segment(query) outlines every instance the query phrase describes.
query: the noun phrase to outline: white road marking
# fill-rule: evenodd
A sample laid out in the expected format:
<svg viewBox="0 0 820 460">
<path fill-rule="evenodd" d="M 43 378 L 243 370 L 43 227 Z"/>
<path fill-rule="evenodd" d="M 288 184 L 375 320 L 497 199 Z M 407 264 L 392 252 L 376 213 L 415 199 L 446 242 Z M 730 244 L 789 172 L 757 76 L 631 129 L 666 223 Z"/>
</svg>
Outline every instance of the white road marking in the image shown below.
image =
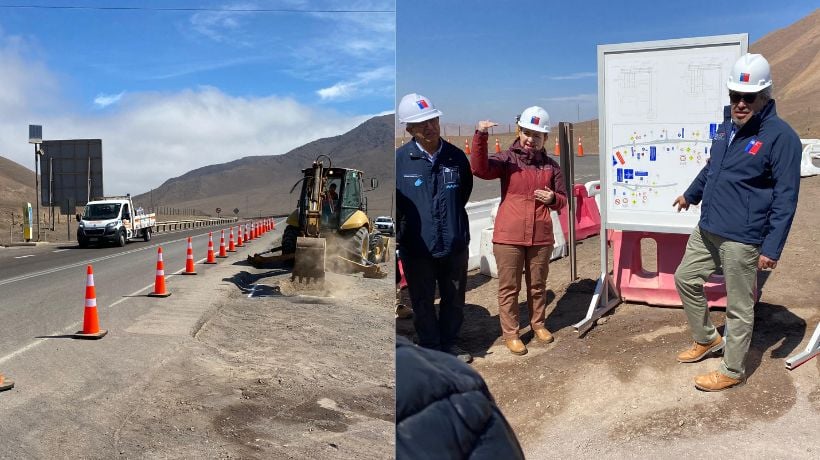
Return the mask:
<svg viewBox="0 0 820 460">
<path fill-rule="evenodd" d="M 70 249 L 60 249 L 52 251 L 53 253 L 64 252 L 62 251 L 67 251 Z"/>
<path fill-rule="evenodd" d="M 1 364 L 13 358 L 42 344 L 49 337 L 45 336 L 44 338 L 40 338 L 0 358 L 0 364 Z M 72 334 L 80 328 L 82 323 L 80 320 L 71 324 L 62 330 L 53 332 L 47 335 L 50 336 Z M 125 296 L 109 305 L 107 308 L 112 308 L 131 297 L 135 296 L 148 289 L 153 285 L 149 285 Z"/>
<path fill-rule="evenodd" d="M 29 254 L 31 255 L 17 256 L 13 258 L 18 259 L 26 258 L 31 257 L 32 257 L 36 256 L 33 254 Z"/>
<path fill-rule="evenodd" d="M 252 298 L 255 293 L 256 288 L 258 285 L 259 284 L 254 284 L 253 286 L 252 284 L 252 289 L 249 295 L 248 294 L 248 298 Z"/>
</svg>

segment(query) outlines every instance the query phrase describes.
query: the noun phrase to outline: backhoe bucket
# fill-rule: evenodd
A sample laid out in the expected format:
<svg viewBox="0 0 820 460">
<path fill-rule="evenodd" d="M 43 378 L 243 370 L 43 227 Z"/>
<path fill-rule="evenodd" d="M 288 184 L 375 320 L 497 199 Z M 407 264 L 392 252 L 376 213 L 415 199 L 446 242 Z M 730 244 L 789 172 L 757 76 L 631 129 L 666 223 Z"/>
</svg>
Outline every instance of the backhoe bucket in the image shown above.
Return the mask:
<svg viewBox="0 0 820 460">
<path fill-rule="evenodd" d="M 325 275 L 326 265 L 325 261 L 326 257 L 326 240 L 323 238 L 299 237 L 297 241 L 292 278 L 297 278 L 303 279 L 307 278 L 324 279 Z"/>
</svg>

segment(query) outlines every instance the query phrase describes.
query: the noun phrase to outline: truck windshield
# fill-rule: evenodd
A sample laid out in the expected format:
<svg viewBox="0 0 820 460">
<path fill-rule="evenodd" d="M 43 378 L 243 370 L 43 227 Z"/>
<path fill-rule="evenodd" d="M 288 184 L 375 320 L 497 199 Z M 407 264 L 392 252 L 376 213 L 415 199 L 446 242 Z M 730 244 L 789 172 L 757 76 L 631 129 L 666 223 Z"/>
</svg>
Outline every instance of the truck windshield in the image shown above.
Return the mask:
<svg viewBox="0 0 820 460">
<path fill-rule="evenodd" d="M 83 219 L 88 220 L 104 220 L 117 218 L 119 215 L 121 204 L 115 203 L 107 203 L 105 204 L 94 204 L 86 205 L 83 215 Z"/>
</svg>

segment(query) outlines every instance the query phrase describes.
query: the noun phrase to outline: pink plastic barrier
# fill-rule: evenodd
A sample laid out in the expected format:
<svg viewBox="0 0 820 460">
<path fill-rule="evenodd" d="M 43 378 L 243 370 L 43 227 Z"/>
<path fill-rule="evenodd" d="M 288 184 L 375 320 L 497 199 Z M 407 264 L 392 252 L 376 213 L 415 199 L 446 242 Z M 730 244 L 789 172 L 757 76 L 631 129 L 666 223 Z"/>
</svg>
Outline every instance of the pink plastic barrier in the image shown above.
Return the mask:
<svg viewBox="0 0 820 460">
<path fill-rule="evenodd" d="M 400 275 L 399 288 L 399 289 L 403 289 L 407 287 L 407 284 L 403 268 L 402 262 L 400 259 L 397 261 L 398 265 L 398 270 Z"/>
<path fill-rule="evenodd" d="M 588 194 L 585 186 L 581 184 L 574 184 L 572 196 L 576 199 L 575 222 L 575 229 L 576 241 L 581 240 L 600 233 L 600 228 L 601 220 L 598 206 L 594 198 Z M 565 206 L 559 213 L 559 217 L 566 241 L 569 241 L 569 226 L 568 221 L 569 207 Z"/>
<path fill-rule="evenodd" d="M 674 274 L 682 259 L 689 236 L 684 234 L 675 234 L 633 231 L 608 231 L 609 240 L 613 250 L 613 273 L 615 285 L 624 300 L 640 302 L 661 306 L 682 306 L 681 301 L 675 286 Z M 712 307 L 726 307 L 727 301 L 724 281 L 722 276 L 714 275 L 706 282 L 705 289 L 708 305 Z M 648 272 L 642 267 L 641 240 L 650 238 L 656 241 L 657 272 Z"/>
</svg>

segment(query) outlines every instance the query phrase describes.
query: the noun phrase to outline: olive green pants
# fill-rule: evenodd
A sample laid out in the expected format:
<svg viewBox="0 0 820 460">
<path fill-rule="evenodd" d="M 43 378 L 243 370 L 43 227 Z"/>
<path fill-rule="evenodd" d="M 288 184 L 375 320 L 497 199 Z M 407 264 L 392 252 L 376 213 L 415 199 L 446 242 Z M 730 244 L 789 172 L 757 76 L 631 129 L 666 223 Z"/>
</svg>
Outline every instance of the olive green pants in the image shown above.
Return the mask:
<svg viewBox="0 0 820 460">
<path fill-rule="evenodd" d="M 759 249 L 757 245 L 735 242 L 713 234 L 696 227 L 688 241 L 683 259 L 675 274 L 676 287 L 681 299 L 694 340 L 699 343 L 707 343 L 715 339 L 718 333 L 711 321 L 703 286 L 706 281 L 718 268 L 722 267 L 727 293 L 726 324 L 727 331 L 723 358 L 719 371 L 732 378 L 742 378 L 745 374 L 745 359 L 751 340 L 754 322 L 755 290 Z"/>
</svg>

